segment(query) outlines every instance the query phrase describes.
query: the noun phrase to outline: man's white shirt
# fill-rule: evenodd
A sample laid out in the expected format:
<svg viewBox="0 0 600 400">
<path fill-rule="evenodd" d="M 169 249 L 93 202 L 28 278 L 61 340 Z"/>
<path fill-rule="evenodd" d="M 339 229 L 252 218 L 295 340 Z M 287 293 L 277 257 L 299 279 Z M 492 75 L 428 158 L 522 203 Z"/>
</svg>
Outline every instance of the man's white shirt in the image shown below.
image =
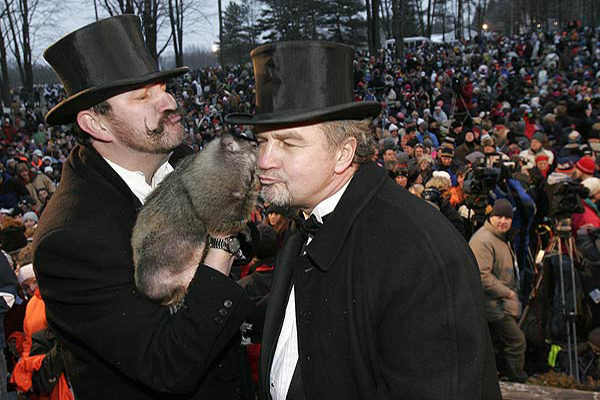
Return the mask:
<svg viewBox="0 0 600 400">
<path fill-rule="evenodd" d="M 169 164 L 168 159 L 162 164 L 158 168 L 154 174 L 149 185 L 146 181 L 145 174 L 141 171 L 130 171 L 115 163 L 105 158 L 104 159 L 123 180 L 134 194 L 138 198 L 143 205 L 147 197 L 168 174 L 172 172 L 175 169 Z"/>
</svg>

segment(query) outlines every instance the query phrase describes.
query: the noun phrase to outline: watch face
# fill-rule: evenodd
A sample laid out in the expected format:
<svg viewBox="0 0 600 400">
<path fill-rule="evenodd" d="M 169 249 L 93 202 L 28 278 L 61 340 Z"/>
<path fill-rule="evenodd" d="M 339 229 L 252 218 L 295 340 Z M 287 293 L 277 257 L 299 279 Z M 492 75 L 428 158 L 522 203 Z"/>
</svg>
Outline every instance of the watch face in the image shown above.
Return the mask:
<svg viewBox="0 0 600 400">
<path fill-rule="evenodd" d="M 232 238 L 232 239 L 228 241 L 228 251 L 232 254 L 234 254 L 238 252 L 240 248 L 240 243 L 238 239 L 236 238 Z"/>
</svg>

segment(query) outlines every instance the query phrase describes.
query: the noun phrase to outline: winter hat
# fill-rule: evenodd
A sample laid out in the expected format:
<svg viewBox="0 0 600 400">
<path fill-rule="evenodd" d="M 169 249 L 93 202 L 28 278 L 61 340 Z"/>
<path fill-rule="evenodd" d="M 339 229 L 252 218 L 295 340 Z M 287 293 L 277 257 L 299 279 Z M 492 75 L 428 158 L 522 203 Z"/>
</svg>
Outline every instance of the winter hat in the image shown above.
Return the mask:
<svg viewBox="0 0 600 400">
<path fill-rule="evenodd" d="M 398 126 L 392 123 L 392 124 L 389 125 L 388 130 L 391 132 L 395 130 L 397 131 L 399 129 Z"/>
<path fill-rule="evenodd" d="M 0 242 L 3 250 L 9 253 L 22 248 L 26 246 L 28 243 L 24 233 L 24 228 L 21 226 L 11 226 L 0 231 Z"/>
<path fill-rule="evenodd" d="M 490 146 L 495 147 L 495 143 L 496 145 L 494 138 L 489 135 L 483 135 L 481 138 L 481 142 L 482 146 Z"/>
<path fill-rule="evenodd" d="M 384 151 L 388 149 L 395 149 L 396 147 L 396 143 L 392 137 L 388 137 L 383 140 L 383 147 Z"/>
<path fill-rule="evenodd" d="M 447 146 L 442 146 L 438 154 L 439 154 L 440 157 L 444 156 L 447 157 L 454 157 L 454 151 L 451 147 Z"/>
<path fill-rule="evenodd" d="M 30 263 L 23 266 L 19 269 L 18 276 L 18 281 L 19 285 L 21 285 L 27 280 L 35 277 L 33 266 L 34 265 Z"/>
<path fill-rule="evenodd" d="M 544 161 L 542 160 L 548 161 L 549 159 L 549 157 L 548 156 L 544 154 L 540 154 L 535 157 L 535 162 Z"/>
<path fill-rule="evenodd" d="M 556 171 L 561 173 L 568 174 L 572 172 L 573 172 L 574 168 L 575 168 L 573 162 L 567 159 L 566 159 L 561 162 L 561 160 L 558 160 L 556 168 Z"/>
<path fill-rule="evenodd" d="M 583 157 L 579 159 L 576 164 L 576 168 L 580 170 L 582 172 L 589 175 L 593 174 L 595 169 L 595 165 L 593 159 L 590 157 Z"/>
<path fill-rule="evenodd" d="M 541 143 L 544 143 L 545 139 L 546 139 L 545 134 L 541 131 L 536 131 L 531 138 L 531 140 L 537 140 Z"/>
<path fill-rule="evenodd" d="M 31 220 L 37 223 L 38 221 L 38 216 L 32 211 L 28 211 L 30 212 L 27 212 L 23 215 L 22 220 L 24 222 L 28 220 Z"/>
<path fill-rule="evenodd" d="M 513 207 L 511 203 L 506 199 L 497 199 L 494 204 L 493 208 L 489 215 L 490 217 L 495 216 L 504 217 L 512 219 L 514 215 Z"/>
<path fill-rule="evenodd" d="M 587 179 L 585 179 L 582 183 L 582 185 L 588 189 L 589 189 L 589 197 L 592 197 L 600 191 L 600 179 L 595 177 L 591 177 Z"/>
<path fill-rule="evenodd" d="M 473 164 L 480 158 L 485 158 L 485 156 L 482 152 L 478 151 L 475 151 L 469 154 L 465 157 L 468 162 L 472 164 Z"/>
<path fill-rule="evenodd" d="M 410 140 L 405 144 L 407 145 L 414 148 L 416 145 L 416 144 L 420 143 L 418 139 L 414 138 L 416 139 L 412 139 Z"/>
</svg>

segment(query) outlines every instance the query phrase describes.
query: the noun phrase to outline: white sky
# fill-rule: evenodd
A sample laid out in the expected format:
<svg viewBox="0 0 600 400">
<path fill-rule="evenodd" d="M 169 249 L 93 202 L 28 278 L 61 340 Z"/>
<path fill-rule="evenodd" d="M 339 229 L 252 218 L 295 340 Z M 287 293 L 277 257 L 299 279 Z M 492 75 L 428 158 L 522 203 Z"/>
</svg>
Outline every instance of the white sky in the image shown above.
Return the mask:
<svg viewBox="0 0 600 400">
<path fill-rule="evenodd" d="M 42 54 L 46 47 L 66 34 L 78 28 L 95 21 L 93 0 L 66 0 L 66 6 L 60 8 L 56 15 L 55 22 L 40 27 L 33 38 L 33 56 L 34 62 L 44 63 Z M 210 49 L 211 45 L 218 40 L 218 0 L 191 0 L 203 5 L 202 10 L 208 18 L 195 21 L 192 25 L 184 29 L 184 49 L 193 45 Z M 167 25 L 161 30 L 166 33 L 165 38 L 159 39 L 158 48 L 162 47 L 170 29 Z M 162 55 L 172 53 L 171 43 Z M 231 0 L 222 0 L 223 11 Z M 99 8 L 100 17 L 108 17 L 107 13 Z M 41 0 L 45 1 L 55 1 L 53 0 Z"/>
</svg>

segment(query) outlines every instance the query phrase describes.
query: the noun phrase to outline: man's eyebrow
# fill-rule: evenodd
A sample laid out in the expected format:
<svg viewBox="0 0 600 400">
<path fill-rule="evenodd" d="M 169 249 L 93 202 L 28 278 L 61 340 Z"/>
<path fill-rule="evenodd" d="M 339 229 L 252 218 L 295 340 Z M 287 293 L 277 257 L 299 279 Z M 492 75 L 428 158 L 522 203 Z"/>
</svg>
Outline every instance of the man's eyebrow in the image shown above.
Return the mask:
<svg viewBox="0 0 600 400">
<path fill-rule="evenodd" d="M 271 134 L 273 138 L 279 140 L 294 139 L 299 140 L 303 140 L 303 136 L 302 136 L 295 130 L 287 130 L 285 131 L 276 131 Z"/>
</svg>

